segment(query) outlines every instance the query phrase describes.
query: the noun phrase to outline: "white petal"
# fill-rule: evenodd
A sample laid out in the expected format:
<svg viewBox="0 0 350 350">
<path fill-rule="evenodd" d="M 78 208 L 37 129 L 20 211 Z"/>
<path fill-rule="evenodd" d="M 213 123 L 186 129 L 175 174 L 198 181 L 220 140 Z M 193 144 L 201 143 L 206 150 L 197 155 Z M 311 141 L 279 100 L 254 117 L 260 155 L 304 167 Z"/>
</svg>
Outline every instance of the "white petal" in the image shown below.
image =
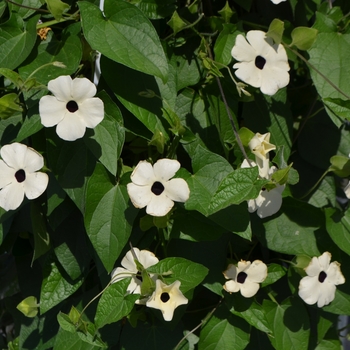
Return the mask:
<svg viewBox="0 0 350 350">
<path fill-rule="evenodd" d="M 277 5 L 278 4 L 282 2 L 286 1 L 288 0 L 271 0 L 271 2 Z"/>
<path fill-rule="evenodd" d="M 237 269 L 235 265 L 231 264 L 229 264 L 228 268 L 223 273 L 226 279 L 231 279 L 235 280 L 237 276 Z"/>
<path fill-rule="evenodd" d="M 86 127 L 90 128 L 94 128 L 95 127 L 103 120 L 104 116 L 104 105 L 102 100 L 98 98 L 91 98 L 83 101 L 84 102 L 79 103 L 79 113 L 83 119 L 86 126 Z"/>
<path fill-rule="evenodd" d="M 257 88 L 261 86 L 262 82 L 262 77 L 261 70 L 255 66 L 255 62 L 239 62 L 241 63 L 237 63 L 232 67 L 234 68 L 238 68 L 235 72 L 235 74 L 239 79 L 252 86 Z"/>
<path fill-rule="evenodd" d="M 253 200 L 248 200 L 248 212 L 251 213 L 255 212 L 258 208 L 258 206 L 256 200 L 257 199 L 251 199 Z"/>
<path fill-rule="evenodd" d="M 258 30 L 252 30 L 248 32 L 246 36 L 248 41 L 255 50 L 256 52 L 256 56 L 261 56 L 265 58 L 266 60 L 266 57 L 269 53 L 271 51 L 273 42 L 271 38 L 267 37 L 265 32 Z M 254 65 L 255 63 L 255 57 L 254 59 Z"/>
<path fill-rule="evenodd" d="M 329 252 L 325 252 L 319 257 L 318 258 L 318 262 L 321 269 L 321 270 L 325 271 L 329 268 L 331 259 L 331 254 Z"/>
<path fill-rule="evenodd" d="M 147 250 L 141 250 L 139 256 L 139 261 L 142 265 L 143 267 L 147 269 L 147 268 L 156 264 L 159 262 L 158 258 L 151 252 Z"/>
<path fill-rule="evenodd" d="M 72 82 L 72 88 L 71 92 L 72 98 L 75 102 L 79 103 L 86 99 L 93 97 L 96 93 L 96 87 L 89 79 L 85 78 L 75 78 Z"/>
<path fill-rule="evenodd" d="M 318 280 L 318 276 L 312 277 L 306 276 L 301 279 L 299 285 L 299 289 L 298 293 L 300 297 L 304 300 L 304 302 L 310 305 L 316 303 L 319 298 L 319 293 L 321 285 L 321 284 Z"/>
<path fill-rule="evenodd" d="M 339 263 L 335 261 L 336 262 L 332 262 L 326 272 L 327 273 L 327 277 L 326 281 L 334 285 L 338 285 L 343 284 L 345 283 L 345 279 L 340 269 L 340 265 Z"/>
<path fill-rule="evenodd" d="M 231 55 L 238 61 L 250 62 L 254 62 L 255 64 L 256 53 L 255 49 L 247 42 L 243 35 L 239 34 L 236 38 L 235 44 L 231 51 Z"/>
<path fill-rule="evenodd" d="M 348 199 L 350 199 L 350 180 L 344 189 L 345 194 Z"/>
<path fill-rule="evenodd" d="M 135 261 L 134 256 L 131 250 L 129 250 L 124 257 L 121 262 L 121 265 L 126 269 L 132 273 L 137 273 L 138 270 Z M 137 259 L 139 260 L 139 256 L 140 252 L 138 248 L 133 248 L 133 249 Z"/>
<path fill-rule="evenodd" d="M 72 88 L 72 80 L 70 76 L 59 76 L 59 77 L 48 82 L 48 89 L 54 94 L 57 99 L 61 101 L 66 103 L 73 99 L 71 94 Z"/>
<path fill-rule="evenodd" d="M 317 257 L 313 257 L 310 262 L 308 266 L 305 269 L 305 271 L 307 275 L 312 277 L 317 276 L 317 279 L 319 274 L 322 270 L 322 269 L 319 263 L 319 259 Z M 329 260 L 330 262 L 330 257 Z"/>
<path fill-rule="evenodd" d="M 246 279 L 244 283 L 240 285 L 240 291 L 243 297 L 244 296 L 245 298 L 249 298 L 255 295 L 259 289 L 259 287 L 260 287 L 258 283 L 252 282 L 247 279 Z"/>
<path fill-rule="evenodd" d="M 254 260 L 256 261 L 253 261 L 249 268 L 247 272 L 247 279 L 252 282 L 259 283 L 263 282 L 266 279 L 267 275 L 267 267 L 263 262 L 259 260 Z"/>
<path fill-rule="evenodd" d="M 153 195 L 151 191 L 151 186 L 140 186 L 136 185 L 133 183 L 129 183 L 127 186 L 128 195 L 129 195 L 131 201 L 136 208 L 143 208 L 147 205 L 149 204 L 152 199 Z"/>
<path fill-rule="evenodd" d="M 232 293 L 238 292 L 240 289 L 240 284 L 233 280 L 229 280 L 224 284 L 224 288 L 227 292 Z"/>
<path fill-rule="evenodd" d="M 86 128 L 83 120 L 79 116 L 79 115 L 75 113 L 71 113 L 67 112 L 64 119 L 57 125 L 56 130 L 57 135 L 62 139 L 68 141 L 74 141 L 84 136 Z"/>
<path fill-rule="evenodd" d="M 58 124 L 64 118 L 66 111 L 67 113 L 66 104 L 68 102 L 58 100 L 53 96 L 45 96 L 40 99 L 39 104 L 39 112 L 41 120 L 42 125 L 46 127 L 50 127 Z"/>
<path fill-rule="evenodd" d="M 262 71 L 262 79 L 261 86 L 260 88 L 263 93 L 270 96 L 274 95 L 278 90 L 288 85 L 290 78 L 289 74 L 287 71 L 276 68 L 269 66 L 271 67 L 265 67 Z"/>
<path fill-rule="evenodd" d="M 260 218 L 264 218 L 273 215 L 278 212 L 282 204 L 282 200 L 281 189 L 277 187 L 269 191 L 266 190 L 261 192 L 260 197 L 264 199 L 264 200 L 259 207 L 257 213 Z M 278 187 L 282 187 L 284 186 L 280 186 Z"/>
<path fill-rule="evenodd" d="M 5 187 L 0 191 L 0 206 L 6 210 L 13 210 L 18 208 L 21 204 L 24 198 L 24 193 L 23 186 L 20 184 L 16 182 L 12 182 L 12 183 Z"/>
<path fill-rule="evenodd" d="M 134 184 L 138 185 L 143 186 L 147 185 L 152 186 L 155 181 L 156 181 L 152 165 L 149 162 L 145 161 L 140 161 L 136 167 L 135 168 L 131 175 L 131 179 Z"/>
<path fill-rule="evenodd" d="M 112 283 L 114 283 L 121 280 L 125 278 L 131 277 L 132 276 L 130 272 L 126 269 L 121 267 L 116 267 L 118 268 L 113 269 L 111 273 L 111 279 Z"/>
<path fill-rule="evenodd" d="M 11 143 L 13 144 L 9 144 L 2 147 L 0 153 L 2 158 L 6 164 L 16 170 L 16 171 L 24 168 L 25 164 L 25 159 L 27 150 L 27 146 L 23 144 L 17 143 Z"/>
<path fill-rule="evenodd" d="M 25 170 L 26 174 L 35 172 L 36 171 L 41 169 L 44 165 L 44 160 L 42 156 L 36 151 L 32 148 L 31 147 L 27 147 L 26 153 L 25 157 L 23 170 Z"/>
<path fill-rule="evenodd" d="M 38 197 L 46 190 L 48 183 L 48 176 L 46 173 L 38 172 L 34 172 L 36 173 L 26 174 L 26 178 L 23 184 L 24 193 L 28 199 L 34 199 Z"/>
<path fill-rule="evenodd" d="M 189 199 L 190 191 L 187 182 L 183 179 L 179 178 L 175 178 L 170 180 L 164 184 L 166 196 L 170 198 L 172 200 L 178 202 L 185 202 Z"/>
<path fill-rule="evenodd" d="M 156 180 L 159 181 L 163 182 L 167 181 L 174 176 L 179 169 L 181 165 L 180 164 L 177 160 L 169 159 L 160 159 L 154 164 L 153 168 Z"/>
<path fill-rule="evenodd" d="M 2 160 L 0 160 L 0 188 L 2 188 L 6 186 L 14 181 L 16 181 L 15 178 L 16 169 L 14 169 L 10 167 Z"/>
<path fill-rule="evenodd" d="M 160 217 L 161 216 L 165 216 L 171 209 L 174 205 L 174 202 L 167 197 L 163 192 L 160 196 L 152 195 L 151 201 L 148 204 L 146 210 L 147 214 L 154 216 Z"/>
<path fill-rule="evenodd" d="M 321 284 L 321 288 L 319 294 L 318 292 L 319 298 L 318 296 L 317 306 L 320 307 L 327 305 L 334 300 L 335 296 L 336 286 L 333 284 L 327 283 L 325 282 Z"/>
<path fill-rule="evenodd" d="M 240 260 L 237 265 L 238 274 L 240 272 L 247 272 L 247 271 L 250 267 L 251 266 L 251 262 L 250 261 Z"/>
</svg>

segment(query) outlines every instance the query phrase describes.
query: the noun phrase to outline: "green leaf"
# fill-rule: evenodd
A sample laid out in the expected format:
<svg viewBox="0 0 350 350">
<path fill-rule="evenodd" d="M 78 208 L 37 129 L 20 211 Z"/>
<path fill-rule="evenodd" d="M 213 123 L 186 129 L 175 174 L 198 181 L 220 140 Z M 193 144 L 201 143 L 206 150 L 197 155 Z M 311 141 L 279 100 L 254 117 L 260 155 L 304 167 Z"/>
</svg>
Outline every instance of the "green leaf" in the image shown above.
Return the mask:
<svg viewBox="0 0 350 350">
<path fill-rule="evenodd" d="M 7 94 L 0 98 L 0 115 L 2 120 L 5 119 L 10 118 L 10 117 L 18 112 L 22 112 L 23 110 L 19 103 L 19 99 L 17 94 L 15 93 L 9 93 L 11 94 Z"/>
<path fill-rule="evenodd" d="M 190 198 L 185 204 L 186 210 L 196 210 L 205 215 L 209 215 L 209 206 L 213 196 L 217 189 L 222 179 L 227 175 L 233 171 L 232 166 L 222 157 L 217 154 L 213 153 L 199 145 L 193 150 L 192 163 L 192 167 L 195 174 L 186 180 L 190 188 Z"/>
<path fill-rule="evenodd" d="M 259 172 L 257 167 L 253 167 L 251 168 L 240 168 L 229 174 L 220 184 L 217 191 L 211 201 L 209 208 L 209 213 L 214 213 L 233 204 L 239 204 L 246 200 L 257 198 L 262 188 L 269 181 L 265 179 L 258 179 Z"/>
<path fill-rule="evenodd" d="M 339 117 L 344 118 L 348 120 L 350 120 L 350 101 L 339 98 L 327 98 L 323 99 L 324 104 L 336 115 Z"/>
<path fill-rule="evenodd" d="M 30 210 L 32 226 L 33 233 L 34 239 L 34 250 L 33 261 L 35 260 L 44 254 L 49 250 L 51 246 L 50 241 L 50 237 L 47 231 L 46 224 L 46 219 L 40 209 L 39 205 L 35 202 L 31 202 Z"/>
<path fill-rule="evenodd" d="M 264 223 L 265 231 L 264 235 L 257 231 L 257 235 L 268 248 L 275 251 L 288 254 L 303 254 L 311 256 L 316 256 L 320 255 L 315 232 L 319 229 L 322 224 L 322 212 L 312 206 L 288 197 L 283 199 L 283 203 L 281 209 L 281 214 L 277 217 Z"/>
<path fill-rule="evenodd" d="M 337 176 L 342 177 L 346 177 L 350 176 L 350 161 L 349 157 L 347 157 L 339 155 L 335 155 L 330 158 L 331 166 L 329 167 L 329 171 L 333 171 Z"/>
<path fill-rule="evenodd" d="M 281 43 L 284 30 L 284 22 L 276 18 L 270 23 L 270 25 L 267 34 L 266 33 L 267 36 L 272 38 L 276 44 L 280 44 Z"/>
<path fill-rule="evenodd" d="M 350 314 L 350 301 L 349 294 L 345 293 L 341 291 L 337 288 L 335 293 L 335 297 L 333 301 L 328 305 L 324 306 L 323 309 L 324 311 L 329 312 L 340 315 L 346 315 Z"/>
<path fill-rule="evenodd" d="M 2 75 L 6 78 L 10 80 L 17 88 L 20 88 L 22 86 L 23 82 L 23 81 L 19 75 L 19 74 L 7 68 L 0 68 L 0 75 Z"/>
<path fill-rule="evenodd" d="M 127 294 L 127 288 L 132 278 L 125 278 L 118 282 L 111 284 L 104 292 L 99 300 L 95 317 L 95 323 L 97 328 L 100 328 L 107 324 L 116 322 L 129 314 L 139 296 L 138 294 Z"/>
<path fill-rule="evenodd" d="M 225 6 L 220 10 L 218 12 L 222 17 L 225 23 L 227 24 L 229 23 L 231 18 L 235 13 L 231 8 L 228 1 L 226 1 Z"/>
<path fill-rule="evenodd" d="M 131 233 L 133 221 L 139 211 L 130 204 L 128 193 L 125 186 L 119 185 L 114 186 L 111 182 L 109 175 L 99 165 L 88 183 L 86 196 L 88 205 L 85 214 L 85 225 L 89 238 L 104 266 L 108 273 L 111 271 L 117 259 L 128 240 Z"/>
<path fill-rule="evenodd" d="M 141 72 L 159 77 L 166 83 L 168 75 L 168 64 L 158 36 L 154 28 L 145 15 L 139 9 L 132 5 L 121 0 L 107 0 L 104 4 L 104 16 L 97 6 L 91 3 L 84 1 L 79 2 L 79 6 L 81 13 L 82 26 L 85 37 L 93 49 L 97 50 L 107 57 L 115 61 Z"/>
<path fill-rule="evenodd" d="M 40 313 L 42 314 L 46 312 L 73 294 L 81 285 L 83 281 L 82 278 L 74 283 L 66 279 L 61 273 L 56 262 L 52 262 L 46 264 L 43 271 L 44 275 L 41 288 L 40 301 Z"/>
<path fill-rule="evenodd" d="M 91 133 L 87 133 L 84 139 L 85 142 L 91 151 L 102 164 L 115 176 L 117 172 L 117 163 L 121 153 L 125 137 L 125 133 L 123 125 L 123 119 L 120 111 L 118 107 L 104 91 L 97 95 L 104 103 L 105 116 L 101 123 L 96 126 Z M 91 134 L 91 137 L 87 137 Z"/>
<path fill-rule="evenodd" d="M 41 123 L 41 119 L 39 114 L 34 114 L 30 116 L 28 112 L 20 129 L 17 135 L 16 142 L 21 142 L 25 139 L 41 130 L 44 127 Z"/>
<path fill-rule="evenodd" d="M 172 16 L 168 22 L 167 23 L 172 29 L 175 35 L 182 30 L 187 26 L 187 23 L 183 21 L 179 15 L 176 10 L 175 10 Z"/>
<path fill-rule="evenodd" d="M 278 264 L 273 264 L 275 263 L 268 265 L 268 274 L 265 280 L 261 283 L 261 287 L 265 287 L 266 286 L 274 283 L 285 275 L 286 275 L 287 270 L 285 267 Z"/>
<path fill-rule="evenodd" d="M 17 15 L 13 13 L 12 14 L 11 18 L 6 22 L 0 26 L 0 67 L 3 68 L 13 69 L 20 65 L 27 57 L 30 53 L 34 45 L 37 38 L 36 29 L 36 25 L 40 16 L 38 15 L 33 17 L 25 24 L 25 28 L 23 28 L 23 20 Z"/>
<path fill-rule="evenodd" d="M 60 0 L 45 0 L 45 1 L 47 5 L 48 9 L 57 21 L 60 21 L 64 12 L 67 12 L 70 6 L 66 3 L 65 3 Z"/>
<path fill-rule="evenodd" d="M 240 33 L 237 29 L 236 25 L 232 24 L 223 24 L 223 29 L 220 33 L 215 43 L 214 49 L 215 57 L 215 61 L 224 64 L 222 65 L 227 65 L 231 62 L 232 58 L 231 51 L 233 46 L 234 46 L 237 35 Z"/>
<path fill-rule="evenodd" d="M 327 231 L 334 242 L 339 248 L 349 255 L 350 255 L 350 209 L 347 209 L 344 214 L 337 209 L 331 208 L 325 208 L 326 226 Z"/>
<path fill-rule="evenodd" d="M 301 300 L 296 298 L 288 298 L 279 305 L 270 301 L 265 299 L 263 303 L 263 306 L 266 312 L 266 317 L 273 332 L 270 338 L 269 338 L 275 349 L 290 349 L 307 350 L 310 333 L 309 316 Z"/>
<path fill-rule="evenodd" d="M 311 48 L 315 41 L 318 33 L 318 30 L 313 28 L 303 27 L 298 27 L 294 29 L 293 30 L 291 34 L 292 40 L 292 44 L 291 42 L 290 46 L 295 46 L 300 50 L 308 50 Z"/>
<path fill-rule="evenodd" d="M 82 59 L 82 45 L 79 36 L 70 34 L 68 30 L 80 29 L 80 23 L 77 23 L 70 26 L 66 30 L 62 32 L 62 40 L 57 40 L 55 36 L 50 34 L 46 40 L 40 42 L 37 46 L 37 52 L 32 52 L 29 57 L 19 69 L 20 74 L 22 78 L 26 78 L 33 73 L 32 77 L 42 84 L 46 85 L 49 81 L 54 79 L 61 75 L 69 75 L 75 73 Z M 67 67 L 63 68 L 52 65 L 53 62 L 61 62 Z"/>
<path fill-rule="evenodd" d="M 309 52 L 310 57 L 309 62 L 327 78 L 331 82 L 348 96 L 350 95 L 350 86 L 346 77 L 350 74 L 350 68 L 347 63 L 350 52 L 350 34 L 328 33 L 319 33 L 315 42 Z M 330 98 L 335 99 L 347 99 L 344 95 L 338 91 L 330 84 L 318 73 L 312 69 L 310 71 L 312 79 L 319 94 L 323 100 Z M 342 123 L 342 119 L 327 108 L 327 112 L 335 124 L 339 127 Z M 328 64 L 332 60 L 332 65 Z"/>
<path fill-rule="evenodd" d="M 14 12 L 16 13 L 24 19 L 28 18 L 30 16 L 34 13 L 36 12 L 34 8 L 39 8 L 42 6 L 42 2 L 39 0 L 18 0 L 14 3 L 7 3 L 8 9 L 9 7 L 10 12 Z M 0 11 L 1 15 L 0 16 L 2 15 L 1 10 Z M 1 4 L 0 2 L 0 6 L 1 8 Z"/>
<path fill-rule="evenodd" d="M 147 271 L 151 273 L 155 273 L 160 275 L 164 274 L 167 276 L 164 276 L 166 283 L 170 284 L 177 280 L 181 282 L 180 290 L 184 293 L 194 288 L 203 281 L 208 272 L 208 269 L 202 265 L 183 258 L 167 258 L 162 260 L 155 265 L 150 266 Z"/>
<path fill-rule="evenodd" d="M 158 19 L 166 17 L 168 17 L 172 14 L 175 9 L 175 4 L 176 0 L 162 0 L 162 3 L 157 0 L 137 0 L 131 2 L 140 9 L 148 18 L 153 19 Z"/>
<path fill-rule="evenodd" d="M 249 342 L 249 325 L 228 311 L 228 309 L 222 304 L 211 317 L 201 330 L 198 346 L 198 350 L 216 350 L 229 349 L 234 343 L 234 350 L 243 350 Z"/>
<path fill-rule="evenodd" d="M 20 311 L 27 317 L 31 317 L 31 318 L 36 316 L 38 312 L 38 305 L 36 297 L 32 296 L 30 296 L 26 298 L 19 303 L 16 308 Z"/>
</svg>

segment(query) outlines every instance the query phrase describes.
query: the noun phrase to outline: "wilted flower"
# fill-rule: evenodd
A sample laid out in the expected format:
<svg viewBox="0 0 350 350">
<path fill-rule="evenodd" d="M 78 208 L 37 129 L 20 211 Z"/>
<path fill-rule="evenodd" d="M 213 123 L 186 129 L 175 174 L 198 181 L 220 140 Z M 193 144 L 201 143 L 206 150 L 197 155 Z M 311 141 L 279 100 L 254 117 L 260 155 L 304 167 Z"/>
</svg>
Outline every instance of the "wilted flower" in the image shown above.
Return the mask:
<svg viewBox="0 0 350 350">
<path fill-rule="evenodd" d="M 163 317 L 165 321 L 172 321 L 174 311 L 178 306 L 183 305 L 188 303 L 188 299 L 183 295 L 179 288 L 181 284 L 181 281 L 176 281 L 169 285 L 167 285 L 158 279 L 156 282 L 156 288 L 154 292 L 147 302 L 146 306 L 157 309 L 161 310 Z"/>
<path fill-rule="evenodd" d="M 146 212 L 151 215 L 156 216 L 164 216 L 170 211 L 174 204 L 174 201 L 179 202 L 184 202 L 189 198 L 190 190 L 185 180 L 180 178 L 171 179 L 180 168 L 180 164 L 177 160 L 167 159 L 159 159 L 153 166 L 146 161 L 140 161 L 134 170 L 131 176 L 131 180 L 132 182 L 127 185 L 127 190 L 133 205 L 137 208 L 142 208 L 146 206 Z"/>
<path fill-rule="evenodd" d="M 337 261 L 330 263 L 331 255 L 329 252 L 325 252 L 319 257 L 313 257 L 309 265 L 304 269 L 307 275 L 300 280 L 298 293 L 305 303 L 311 305 L 317 302 L 317 307 L 322 307 L 333 301 L 335 297 L 336 285 L 345 284 L 345 279 L 340 269 L 340 265 Z"/>
<path fill-rule="evenodd" d="M 251 213 L 257 211 L 257 215 L 261 218 L 265 218 L 266 217 L 271 216 L 278 212 L 282 204 L 282 194 L 285 188 L 285 185 L 276 184 L 276 187 L 270 190 L 264 189 L 261 190 L 257 198 L 248 201 L 248 211 Z M 272 174 L 278 169 L 274 166 L 273 166 L 268 170 L 268 174 L 267 178 L 270 179 Z M 243 168 L 248 168 L 249 166 L 247 160 L 244 160 L 241 166 Z M 257 165 L 253 162 L 251 162 L 252 167 Z"/>
<path fill-rule="evenodd" d="M 41 123 L 46 127 L 57 125 L 56 130 L 59 137 L 67 141 L 73 141 L 84 136 L 86 128 L 94 128 L 104 119 L 104 105 L 101 99 L 94 97 L 96 93 L 96 88 L 94 84 L 86 78 L 76 78 L 72 80 L 70 76 L 61 76 L 48 82 L 48 88 L 55 96 L 45 96 L 40 99 L 39 106 L 39 111 L 41 119 Z"/>
<path fill-rule="evenodd" d="M 253 261 L 253 262 L 241 260 L 237 267 L 231 263 L 228 267 L 223 273 L 226 279 L 230 279 L 228 280 L 223 287 L 226 291 L 230 293 L 234 293 L 240 291 L 242 295 L 246 298 L 250 298 L 256 294 L 260 286 L 259 284 L 264 281 L 267 276 L 267 267 L 262 261 L 258 260 Z"/>
<path fill-rule="evenodd" d="M 270 143 L 270 134 L 269 132 L 265 134 L 256 133 L 249 143 L 249 147 L 255 156 L 256 162 L 259 168 L 259 175 L 264 178 L 268 178 L 269 176 L 268 171 L 269 173 L 269 152 L 276 149 L 276 146 Z"/>
<path fill-rule="evenodd" d="M 281 88 L 285 87 L 289 82 L 289 67 L 287 55 L 284 47 L 280 44 L 274 44 L 273 39 L 266 36 L 265 32 L 257 30 L 253 30 L 248 32 L 246 36 L 247 40 L 240 34 L 236 37 L 236 41 L 231 53 L 234 58 L 239 62 L 234 64 L 233 68 L 238 68 L 235 72 L 236 76 L 244 82 L 260 89 L 264 94 L 273 95 Z"/>
<path fill-rule="evenodd" d="M 141 294 L 141 288 L 142 280 L 140 272 L 137 267 L 131 250 L 129 250 L 121 262 L 122 267 L 118 267 L 113 270 L 111 274 L 111 279 L 113 283 L 117 282 L 125 278 L 132 277 L 131 281 L 127 289 L 128 292 L 134 294 Z M 151 252 L 147 250 L 141 250 L 141 251 L 137 248 L 132 248 L 135 254 L 137 259 L 145 269 L 158 263 L 159 261 L 157 257 Z M 151 273 L 150 276 L 154 281 L 157 279 L 157 275 Z M 136 301 L 136 303 L 143 303 L 141 298 L 141 300 Z"/>
<path fill-rule="evenodd" d="M 18 208 L 24 199 L 24 195 L 29 199 L 34 199 L 40 196 L 45 190 L 48 184 L 48 175 L 39 171 L 44 165 L 44 161 L 42 156 L 32 148 L 20 143 L 12 143 L 1 148 L 0 152 L 2 159 L 0 162 L 0 206 L 6 210 L 13 210 Z"/>
</svg>

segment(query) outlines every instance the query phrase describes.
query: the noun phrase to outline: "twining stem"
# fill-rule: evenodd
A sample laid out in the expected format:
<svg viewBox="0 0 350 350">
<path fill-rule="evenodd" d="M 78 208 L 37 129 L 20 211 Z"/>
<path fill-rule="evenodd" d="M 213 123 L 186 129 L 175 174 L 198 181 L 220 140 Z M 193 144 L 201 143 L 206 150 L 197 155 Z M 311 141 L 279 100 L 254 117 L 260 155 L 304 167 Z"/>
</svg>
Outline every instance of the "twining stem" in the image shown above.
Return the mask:
<svg viewBox="0 0 350 350">
<path fill-rule="evenodd" d="M 271 293 L 270 291 L 268 294 L 268 295 L 271 300 L 278 305 L 280 305 L 278 303 Z"/>
<path fill-rule="evenodd" d="M 217 309 L 223 300 L 223 297 L 218 303 L 204 319 L 194 328 L 183 337 L 178 343 L 174 349 L 175 350 L 179 349 L 180 346 L 183 341 L 186 340 L 187 337 L 192 334 L 199 328 L 209 321 L 209 320 L 213 314 Z"/>
<path fill-rule="evenodd" d="M 350 100 L 350 96 L 348 95 L 337 86 L 328 78 L 322 73 L 312 64 L 306 59 L 298 52 L 289 46 L 283 43 L 282 42 L 283 45 L 297 56 L 304 62 L 312 69 L 316 72 L 329 84 L 336 90 L 345 97 L 346 97 L 346 99 Z"/>
</svg>

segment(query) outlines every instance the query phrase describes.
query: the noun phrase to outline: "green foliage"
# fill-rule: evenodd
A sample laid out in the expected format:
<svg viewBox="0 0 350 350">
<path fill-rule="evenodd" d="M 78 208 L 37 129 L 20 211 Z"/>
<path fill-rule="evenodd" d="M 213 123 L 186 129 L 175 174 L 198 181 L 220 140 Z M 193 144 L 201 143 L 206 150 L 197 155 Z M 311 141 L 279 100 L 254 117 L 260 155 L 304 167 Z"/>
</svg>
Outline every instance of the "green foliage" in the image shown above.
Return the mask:
<svg viewBox="0 0 350 350">
<path fill-rule="evenodd" d="M 347 1 L 291 0 L 276 5 L 270 0 L 246 1 L 105 0 L 102 10 L 98 1 L 19 0 L 0 3 L 0 147 L 18 142 L 33 148 L 44 165 L 19 154 L 11 162 L 1 148 L 0 173 L 0 318 L 2 325 L 1 349 L 84 350 L 105 349 L 170 350 L 341 349 L 337 315 L 350 315 L 350 212 L 346 188 L 350 175 L 350 67 L 350 7 Z M 335 286 L 334 299 L 321 308 L 306 303 L 298 293 L 301 279 L 307 275 L 305 268 L 325 252 L 329 252 L 346 281 Z M 282 75 L 273 76 L 283 63 L 282 53 L 273 63 L 259 51 L 267 43 L 249 41 L 253 48 L 232 58 L 232 50 L 240 33 L 246 38 L 249 30 L 261 30 L 287 53 L 289 83 L 271 96 L 261 93 L 261 80 L 273 78 L 272 84 L 279 83 Z M 228 264 L 237 263 L 260 261 L 266 265 L 268 275 L 255 283 L 253 273 L 237 274 L 237 284 L 227 276 Z M 176 297 L 183 301 L 169 322 L 164 320 L 163 313 L 147 306 L 147 302 L 156 297 L 157 278 L 168 286 L 180 281 L 179 290 L 163 291 L 157 301 L 162 308 L 176 308 Z M 86 88 L 48 87 L 49 82 L 63 76 L 88 79 L 95 82 L 96 94 L 83 92 Z M 65 119 L 67 132 L 74 130 L 74 119 L 77 115 L 88 124 L 82 137 L 72 141 L 63 140 L 57 133 Z M 180 163 L 177 171 L 155 169 L 155 175 L 136 172 L 148 161 L 150 169 L 158 160 L 166 158 Z M 263 145 L 249 144 L 256 134 L 270 133 L 270 142 L 276 147 L 261 160 Z M 29 173 L 35 167 L 49 178 L 48 187 L 35 197 L 32 186 L 40 175 Z M 22 203 L 15 209 L 7 211 L 1 207 L 16 195 L 11 188 L 25 189 Z M 92 128 L 91 114 L 98 114 L 92 104 L 98 98 L 103 106 L 103 119 Z M 51 109 L 49 118 L 61 120 L 47 128 L 41 115 L 45 108 Z M 169 211 L 163 216 L 151 216 L 151 208 L 164 205 L 166 200 Z M 245 298 L 243 290 L 251 283 L 258 290 L 251 298 Z M 247 67 L 254 82 L 239 74 L 236 67 Z M 320 273 L 313 281 L 324 294 L 322 277 Z M 267 168 L 277 167 L 274 174 L 261 171 L 263 161 Z M 248 159 L 257 165 L 245 168 Z M 240 290 L 231 292 L 232 284 Z"/>
</svg>

